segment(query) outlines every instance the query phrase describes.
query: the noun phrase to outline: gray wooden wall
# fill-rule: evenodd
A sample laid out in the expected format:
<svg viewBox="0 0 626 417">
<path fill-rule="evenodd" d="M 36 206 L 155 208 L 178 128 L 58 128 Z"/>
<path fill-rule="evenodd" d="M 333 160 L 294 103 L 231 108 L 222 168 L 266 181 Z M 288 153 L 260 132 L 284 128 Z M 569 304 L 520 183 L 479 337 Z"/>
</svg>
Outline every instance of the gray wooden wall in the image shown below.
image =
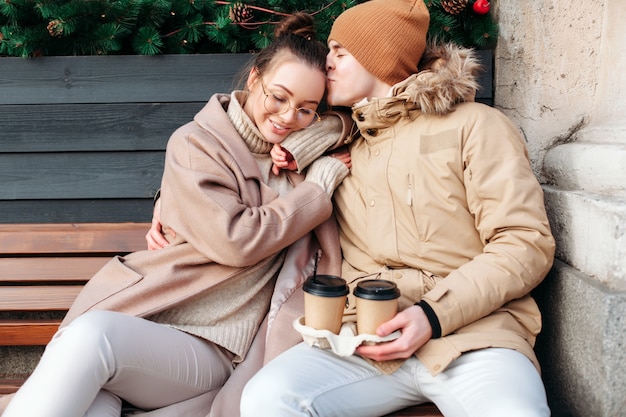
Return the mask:
<svg viewBox="0 0 626 417">
<path fill-rule="evenodd" d="M 137 56 L 49 57 L 32 59 L 0 58 L 0 223 L 33 222 L 91 222 L 150 221 L 152 196 L 159 185 L 163 167 L 164 151 L 169 136 L 176 128 L 189 121 L 214 92 L 230 92 L 250 55 L 174 55 L 154 57 Z"/>
<path fill-rule="evenodd" d="M 55 57 L 27 59 L 0 57 L 0 223 L 111 222 L 150 221 L 152 212 L 152 196 L 159 186 L 162 173 L 165 146 L 170 134 L 178 127 L 189 121 L 214 92 L 227 92 L 233 89 L 250 57 L 246 54 L 207 55 Z M 491 52 L 480 51 L 486 66 L 477 100 L 493 105 Z"/>
</svg>

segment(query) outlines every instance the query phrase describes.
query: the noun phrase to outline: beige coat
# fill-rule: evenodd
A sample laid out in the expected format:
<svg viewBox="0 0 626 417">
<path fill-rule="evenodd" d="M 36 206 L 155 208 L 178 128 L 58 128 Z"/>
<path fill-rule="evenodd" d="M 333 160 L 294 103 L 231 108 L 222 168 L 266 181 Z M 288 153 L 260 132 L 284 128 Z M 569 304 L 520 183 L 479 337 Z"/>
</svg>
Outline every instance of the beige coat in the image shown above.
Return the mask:
<svg viewBox="0 0 626 417">
<path fill-rule="evenodd" d="M 72 306 L 63 323 L 65 325 L 79 314 L 92 309 L 114 310 L 138 316 L 146 316 L 179 304 L 205 290 L 234 277 L 241 271 L 282 250 L 307 234 L 330 217 L 332 210 L 331 200 L 321 187 L 311 182 L 302 182 L 283 197 L 265 184 L 254 158 L 233 127 L 223 107 L 230 99 L 230 95 L 215 95 L 195 117 L 194 121 L 178 129 L 169 141 L 162 185 L 162 222 L 166 230 L 176 230 L 176 238 L 168 237 L 172 244 L 160 251 L 143 251 L 113 259 L 89 281 Z M 331 232 L 326 243 L 328 253 L 337 253 L 338 249 Z"/>
<path fill-rule="evenodd" d="M 313 267 L 313 256 L 321 246 L 325 261 L 319 265 L 318 273 L 340 274 L 341 256 L 336 224 L 331 216 L 332 204 L 329 196 L 319 185 L 303 180 L 305 176 L 287 171 L 295 188 L 282 196 L 264 183 L 256 161 L 232 125 L 225 111 L 230 95 L 215 95 L 195 117 L 194 121 L 178 129 L 169 141 L 162 184 L 162 222 L 166 230 L 176 230 L 176 238 L 168 234 L 171 245 L 158 251 L 143 251 L 112 259 L 87 283 L 63 321 L 63 327 L 79 315 L 90 310 L 114 310 L 141 317 L 148 316 L 181 304 L 202 292 L 234 279 L 248 268 L 287 248 L 283 270 L 279 274 L 269 313 L 265 317 L 262 328 L 248 353 L 249 358 L 239 365 L 216 400 L 218 410 L 212 415 L 232 415 L 238 408 L 240 391 L 247 380 L 266 361 L 302 339 L 290 323 L 302 313 L 302 295 L 300 286 Z M 150 416 L 208 415 L 213 393 L 155 411 Z M 323 139 L 329 143 L 339 142 L 346 134 L 347 126 L 329 131 L 321 125 L 301 132 L 308 138 L 318 130 L 332 137 Z M 318 138 L 312 147 L 321 152 Z"/>
<path fill-rule="evenodd" d="M 431 69 L 412 76 L 394 87 L 392 96 L 353 107 L 352 113 L 362 136 L 351 145 L 352 173 L 336 191 L 334 197 L 344 259 L 343 277 L 354 283 L 365 276 L 378 276 L 395 281 L 402 292 L 401 309 L 423 299 L 432 307 L 441 325 L 442 337 L 431 340 L 416 353 L 433 374 L 441 372 L 463 352 L 488 347 L 507 347 L 522 352 L 539 367 L 532 347 L 541 328 L 540 313 L 529 292 L 541 282 L 551 266 L 555 248 L 545 210 L 542 190 L 531 169 L 524 141 L 515 126 L 498 110 L 479 103 L 468 102 L 474 91 L 476 62 L 461 49 L 451 46 L 430 52 L 437 58 Z"/>
</svg>

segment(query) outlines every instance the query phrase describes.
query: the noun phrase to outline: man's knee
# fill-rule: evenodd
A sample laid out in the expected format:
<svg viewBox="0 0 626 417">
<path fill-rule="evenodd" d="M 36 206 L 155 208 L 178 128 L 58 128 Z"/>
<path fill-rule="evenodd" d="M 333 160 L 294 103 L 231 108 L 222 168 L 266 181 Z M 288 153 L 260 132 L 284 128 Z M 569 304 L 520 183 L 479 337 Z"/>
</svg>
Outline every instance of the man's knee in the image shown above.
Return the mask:
<svg viewBox="0 0 626 417">
<path fill-rule="evenodd" d="M 277 384 L 269 383 L 261 378 L 252 378 L 246 385 L 243 390 L 240 403 L 240 407 L 241 417 L 249 417 L 261 415 L 271 415 L 272 407 L 276 406 L 278 399 L 275 398 Z"/>
</svg>

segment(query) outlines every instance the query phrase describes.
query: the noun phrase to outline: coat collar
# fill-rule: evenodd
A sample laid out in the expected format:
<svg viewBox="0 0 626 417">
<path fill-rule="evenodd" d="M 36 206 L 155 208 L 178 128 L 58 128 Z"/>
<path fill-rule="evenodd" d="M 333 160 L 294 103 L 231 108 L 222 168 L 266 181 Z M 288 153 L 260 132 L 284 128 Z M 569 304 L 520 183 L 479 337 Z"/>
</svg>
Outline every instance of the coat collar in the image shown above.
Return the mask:
<svg viewBox="0 0 626 417">
<path fill-rule="evenodd" d="M 194 117 L 194 122 L 209 133 L 212 137 L 228 154 L 237 156 L 237 163 L 244 175 L 249 178 L 258 178 L 262 183 L 262 176 L 258 166 L 249 148 L 236 129 L 233 124 L 227 113 L 229 105 L 232 99 L 232 95 L 219 93 L 213 95 L 208 102 Z"/>
<path fill-rule="evenodd" d="M 473 50 L 451 44 L 429 45 L 420 63 L 422 70 L 393 86 L 389 97 L 373 99 L 365 103 L 352 107 L 353 117 L 360 129 L 367 128 L 378 128 L 393 124 L 398 117 L 407 116 L 412 110 L 419 110 L 423 113 L 441 115 L 452 112 L 457 103 L 469 101 L 473 101 L 478 85 L 477 76 L 481 68 L 479 61 Z"/>
</svg>

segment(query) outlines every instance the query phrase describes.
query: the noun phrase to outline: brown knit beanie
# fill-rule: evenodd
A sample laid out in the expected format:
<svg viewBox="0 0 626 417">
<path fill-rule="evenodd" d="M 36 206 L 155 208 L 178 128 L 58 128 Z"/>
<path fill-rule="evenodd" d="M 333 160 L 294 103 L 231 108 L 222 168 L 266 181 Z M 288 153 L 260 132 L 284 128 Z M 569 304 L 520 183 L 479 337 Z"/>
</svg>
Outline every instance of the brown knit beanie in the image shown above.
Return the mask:
<svg viewBox="0 0 626 417">
<path fill-rule="evenodd" d="M 430 19 L 429 12 L 423 0 L 371 0 L 348 9 L 339 15 L 332 27 L 328 40 L 334 40 L 339 43 L 350 52 L 362 66 L 379 79 L 390 85 L 394 85 L 417 71 L 417 65 L 424 51 L 426 44 L 426 36 Z"/>
</svg>

